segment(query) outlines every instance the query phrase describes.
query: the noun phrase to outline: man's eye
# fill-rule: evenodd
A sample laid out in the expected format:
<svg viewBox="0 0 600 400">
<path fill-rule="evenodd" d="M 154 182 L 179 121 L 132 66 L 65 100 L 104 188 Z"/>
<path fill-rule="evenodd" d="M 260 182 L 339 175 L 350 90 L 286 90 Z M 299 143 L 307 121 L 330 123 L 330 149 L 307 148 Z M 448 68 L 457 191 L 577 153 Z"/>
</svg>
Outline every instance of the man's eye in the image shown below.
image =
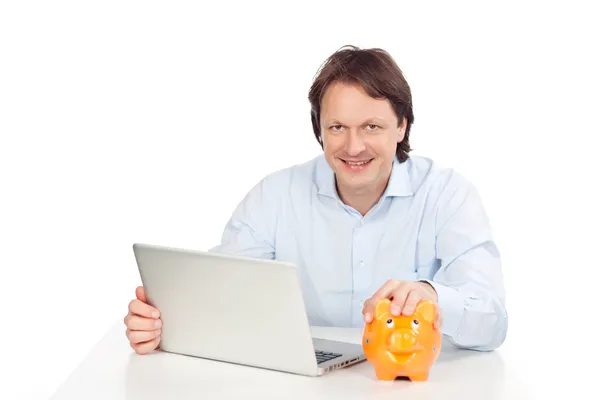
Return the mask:
<svg viewBox="0 0 600 400">
<path fill-rule="evenodd" d="M 375 130 L 379 128 L 377 125 L 372 124 L 368 124 L 367 126 L 368 130 Z"/>
<path fill-rule="evenodd" d="M 335 125 L 330 128 L 334 130 L 334 131 L 337 130 L 341 130 L 342 128 L 342 126 L 340 125 Z"/>
</svg>

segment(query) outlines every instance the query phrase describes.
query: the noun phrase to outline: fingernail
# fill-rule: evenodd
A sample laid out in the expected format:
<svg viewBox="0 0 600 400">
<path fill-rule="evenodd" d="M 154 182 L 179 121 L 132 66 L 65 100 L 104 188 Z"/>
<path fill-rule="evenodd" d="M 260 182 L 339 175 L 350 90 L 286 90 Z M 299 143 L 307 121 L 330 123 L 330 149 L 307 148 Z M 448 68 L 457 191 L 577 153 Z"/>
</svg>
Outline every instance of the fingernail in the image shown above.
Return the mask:
<svg viewBox="0 0 600 400">
<path fill-rule="evenodd" d="M 159 313 L 158 311 L 154 311 L 153 313 L 152 311 L 152 316 L 153 318 L 157 318 L 159 317 Z"/>
<path fill-rule="evenodd" d="M 391 313 L 396 316 L 400 313 L 400 310 L 398 306 L 394 305 L 392 305 L 391 308 Z"/>
<path fill-rule="evenodd" d="M 366 313 L 365 316 L 365 321 L 368 323 L 370 323 L 372 319 L 372 317 L 371 313 Z"/>
<path fill-rule="evenodd" d="M 160 328 L 162 325 L 162 324 L 161 320 L 156 320 L 155 322 L 155 326 L 156 328 Z"/>
</svg>

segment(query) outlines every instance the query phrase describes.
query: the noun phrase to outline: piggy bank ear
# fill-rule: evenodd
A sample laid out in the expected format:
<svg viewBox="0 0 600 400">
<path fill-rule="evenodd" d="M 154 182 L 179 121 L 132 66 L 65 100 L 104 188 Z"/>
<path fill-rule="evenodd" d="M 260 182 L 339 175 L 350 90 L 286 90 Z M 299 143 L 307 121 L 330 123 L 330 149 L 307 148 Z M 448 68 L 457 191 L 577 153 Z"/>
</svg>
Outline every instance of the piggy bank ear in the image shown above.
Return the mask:
<svg viewBox="0 0 600 400">
<path fill-rule="evenodd" d="M 381 300 L 377 303 L 375 310 L 375 319 L 376 319 L 380 318 L 383 314 L 388 313 L 389 313 L 391 302 L 389 299 L 386 298 Z"/>
<path fill-rule="evenodd" d="M 418 305 L 415 313 L 419 315 L 429 323 L 433 323 L 436 317 L 437 312 L 437 308 L 435 304 L 430 301 L 421 301 Z"/>
</svg>

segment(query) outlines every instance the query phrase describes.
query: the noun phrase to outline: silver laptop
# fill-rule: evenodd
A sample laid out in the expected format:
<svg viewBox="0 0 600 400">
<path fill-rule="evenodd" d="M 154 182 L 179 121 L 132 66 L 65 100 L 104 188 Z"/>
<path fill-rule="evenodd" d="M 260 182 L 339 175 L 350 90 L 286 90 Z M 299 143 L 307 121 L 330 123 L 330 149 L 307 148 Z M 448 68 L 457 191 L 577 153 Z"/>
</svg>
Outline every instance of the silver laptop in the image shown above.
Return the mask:
<svg viewBox="0 0 600 400">
<path fill-rule="evenodd" d="M 295 264 L 285 262 L 259 259 L 136 243 L 133 248 L 141 279 L 147 293 L 148 302 L 160 310 L 163 323 L 161 343 L 161 351 L 310 376 L 319 376 L 340 368 L 365 360 L 362 345 L 328 340 L 312 337 Z"/>
</svg>

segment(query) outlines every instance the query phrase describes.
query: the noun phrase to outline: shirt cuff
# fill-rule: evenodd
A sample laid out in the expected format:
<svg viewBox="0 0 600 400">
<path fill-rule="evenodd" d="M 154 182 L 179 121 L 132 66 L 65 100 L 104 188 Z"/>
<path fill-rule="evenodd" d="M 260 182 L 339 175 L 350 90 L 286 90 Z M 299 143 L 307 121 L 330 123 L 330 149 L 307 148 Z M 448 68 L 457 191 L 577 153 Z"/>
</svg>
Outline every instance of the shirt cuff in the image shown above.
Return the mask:
<svg viewBox="0 0 600 400">
<path fill-rule="evenodd" d="M 421 280 L 431 285 L 437 293 L 438 299 L 438 307 L 442 317 L 442 334 L 452 337 L 456 337 L 464 311 L 464 302 L 463 298 L 457 289 L 429 280 Z"/>
</svg>

